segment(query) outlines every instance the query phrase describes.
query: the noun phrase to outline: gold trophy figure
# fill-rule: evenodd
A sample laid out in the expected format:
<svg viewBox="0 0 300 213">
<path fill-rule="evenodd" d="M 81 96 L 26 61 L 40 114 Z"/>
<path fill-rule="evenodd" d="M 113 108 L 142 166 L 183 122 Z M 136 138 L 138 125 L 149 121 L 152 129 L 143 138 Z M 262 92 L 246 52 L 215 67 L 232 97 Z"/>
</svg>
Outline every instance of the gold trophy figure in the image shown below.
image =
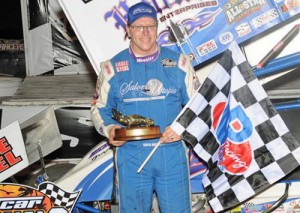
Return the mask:
<svg viewBox="0 0 300 213">
<path fill-rule="evenodd" d="M 153 120 L 149 118 L 139 115 L 135 114 L 129 115 L 126 116 L 121 113 L 115 109 L 112 109 L 112 117 L 118 122 L 126 127 L 118 129 L 115 130 L 115 140 L 123 140 L 121 141 L 135 140 L 148 139 L 157 138 L 161 137 L 160 129 L 159 126 L 155 126 Z"/>
</svg>

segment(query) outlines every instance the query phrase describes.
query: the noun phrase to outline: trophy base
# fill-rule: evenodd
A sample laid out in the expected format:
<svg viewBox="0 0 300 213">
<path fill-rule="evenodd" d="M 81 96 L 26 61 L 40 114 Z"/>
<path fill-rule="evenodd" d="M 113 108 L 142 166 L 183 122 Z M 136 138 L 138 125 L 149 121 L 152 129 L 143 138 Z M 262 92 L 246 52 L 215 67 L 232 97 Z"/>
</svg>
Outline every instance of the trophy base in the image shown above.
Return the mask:
<svg viewBox="0 0 300 213">
<path fill-rule="evenodd" d="M 151 126 L 147 127 L 135 127 L 127 128 L 115 129 L 115 135 L 114 140 L 127 141 L 131 140 L 135 140 L 150 139 L 157 138 L 161 137 L 161 135 L 159 126 Z"/>
</svg>

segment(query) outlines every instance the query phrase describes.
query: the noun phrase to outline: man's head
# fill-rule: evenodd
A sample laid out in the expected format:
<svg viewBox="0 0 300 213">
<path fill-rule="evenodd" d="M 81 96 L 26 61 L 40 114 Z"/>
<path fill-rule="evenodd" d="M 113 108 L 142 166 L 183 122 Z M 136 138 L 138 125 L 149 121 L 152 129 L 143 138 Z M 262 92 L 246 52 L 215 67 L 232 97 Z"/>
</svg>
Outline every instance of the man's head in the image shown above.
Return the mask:
<svg viewBox="0 0 300 213">
<path fill-rule="evenodd" d="M 134 5 L 129 8 L 128 13 L 128 21 L 127 25 L 126 30 L 128 36 L 131 40 L 131 47 L 134 53 L 142 56 L 146 56 L 155 53 L 157 50 L 157 44 L 156 40 L 157 36 L 157 29 L 158 25 L 157 18 L 157 13 L 155 9 L 149 4 L 141 2 Z"/>
<path fill-rule="evenodd" d="M 128 16 L 127 25 L 130 25 L 138 19 L 144 17 L 148 17 L 153 18 L 156 22 L 157 20 L 157 12 L 154 7 L 147 3 L 141 2 L 130 7 L 128 11 Z"/>
</svg>

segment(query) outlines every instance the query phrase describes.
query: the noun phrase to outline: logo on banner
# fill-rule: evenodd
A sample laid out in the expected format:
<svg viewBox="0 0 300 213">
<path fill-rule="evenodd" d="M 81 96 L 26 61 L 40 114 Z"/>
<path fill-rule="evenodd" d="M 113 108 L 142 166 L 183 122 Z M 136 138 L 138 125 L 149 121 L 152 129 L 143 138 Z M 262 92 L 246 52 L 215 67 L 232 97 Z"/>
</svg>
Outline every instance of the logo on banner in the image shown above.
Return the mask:
<svg viewBox="0 0 300 213">
<path fill-rule="evenodd" d="M 210 11 L 200 12 L 197 16 L 193 18 L 189 18 L 182 21 L 182 25 L 189 37 L 190 36 L 194 33 L 194 32 L 199 31 L 213 24 L 215 19 L 217 15 L 221 13 L 222 9 L 218 7 L 218 9 L 214 11 Z M 158 44 L 162 45 L 166 45 L 171 44 L 175 42 L 174 39 L 170 39 L 173 37 L 170 35 L 170 31 L 171 30 L 167 29 L 158 34 Z M 213 6 L 217 6 L 217 1 L 212 1 L 208 3 L 211 5 L 205 5 L 205 2 L 203 2 L 199 3 L 199 6 L 204 7 Z M 161 23 L 168 20 L 166 16 L 162 16 L 160 19 Z M 174 15 L 178 15 L 181 13 L 176 13 L 172 16 L 168 15 L 168 17 L 173 17 Z M 185 11 L 183 10 L 185 9 L 181 10 L 179 11 Z"/>
<path fill-rule="evenodd" d="M 48 182 L 43 182 L 45 183 L 40 184 L 38 189 L 33 188 L 29 186 L 17 184 L 10 183 L 6 183 L 0 184 L 0 212 L 11 213 L 59 213 L 67 213 L 72 211 L 73 207 L 76 202 L 80 192 L 74 192 L 70 193 L 66 192 L 59 187 L 52 183 Z"/>
<path fill-rule="evenodd" d="M 26 186 L 14 184 L 9 184 L 3 183 L 5 184 L 0 184 L 0 212 L 17 213 L 23 212 L 30 213 L 40 213 L 49 212 L 52 207 L 54 207 L 54 203 L 47 196 L 33 188 Z M 61 213 L 66 212 L 65 210 Z"/>
<path fill-rule="evenodd" d="M 247 35 L 251 33 L 251 31 L 252 31 L 250 26 L 248 22 L 244 22 L 235 27 L 235 31 L 236 31 L 239 37 L 242 37 Z"/>
<path fill-rule="evenodd" d="M 246 171 L 249 167 L 253 159 L 253 155 L 251 145 L 249 139 L 253 132 L 253 126 L 249 118 L 246 114 L 241 106 L 239 105 L 234 108 L 230 110 L 228 105 L 226 105 L 226 102 L 220 102 L 214 107 L 213 112 L 212 120 L 216 138 L 221 145 L 219 151 L 219 155 L 218 164 L 221 169 L 225 170 L 229 173 L 234 174 L 240 174 Z"/>
<path fill-rule="evenodd" d="M 265 12 L 266 13 L 261 14 L 253 19 L 252 22 L 255 27 L 255 28 L 259 28 L 263 26 L 264 25 L 265 25 L 278 18 L 279 16 L 279 15 L 276 9 L 274 8 L 270 10 Z"/>
<path fill-rule="evenodd" d="M 220 42 L 225 45 L 233 41 L 234 37 L 232 33 L 229 31 L 222 33 L 219 37 Z"/>
<path fill-rule="evenodd" d="M 7 140 L 6 137 L 2 137 L 1 139 L 0 137 L 0 174 L 10 168 L 23 160 L 21 156 L 15 156 L 13 149 L 11 145 Z"/>
<path fill-rule="evenodd" d="M 211 52 L 217 49 L 218 48 L 216 42 L 213 40 L 209 40 L 211 41 L 208 41 L 205 43 L 197 47 L 197 49 L 200 55 L 203 56 L 210 53 Z"/>
<path fill-rule="evenodd" d="M 234 3 L 231 1 L 228 3 L 224 5 L 224 12 L 226 16 L 228 23 L 238 22 L 256 12 L 266 5 L 268 4 L 266 0 L 259 0 L 259 1 L 252 2 L 254 1 L 246 1 L 240 2 L 242 1 L 237 1 Z"/>
</svg>

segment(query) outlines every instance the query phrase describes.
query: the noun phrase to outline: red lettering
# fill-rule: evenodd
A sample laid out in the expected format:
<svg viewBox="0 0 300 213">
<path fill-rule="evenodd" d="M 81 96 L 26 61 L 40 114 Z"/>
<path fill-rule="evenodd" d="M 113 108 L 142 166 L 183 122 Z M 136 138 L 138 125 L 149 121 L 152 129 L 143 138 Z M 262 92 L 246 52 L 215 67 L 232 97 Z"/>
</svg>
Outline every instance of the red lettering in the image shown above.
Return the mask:
<svg viewBox="0 0 300 213">
<path fill-rule="evenodd" d="M 6 138 L 1 138 L 0 141 L 0 154 L 3 154 L 11 150 L 11 147 L 7 142 Z"/>
<path fill-rule="evenodd" d="M 12 151 L 12 147 L 11 146 L 7 141 L 5 137 L 4 137 L 0 139 L 0 173 L 6 170 L 10 167 L 22 161 L 22 159 L 20 156 L 16 157 Z"/>
<path fill-rule="evenodd" d="M 9 165 L 12 166 L 21 161 L 22 159 L 20 156 L 16 157 L 15 156 L 13 152 L 9 152 L 5 154 L 5 157 Z"/>
<path fill-rule="evenodd" d="M 6 170 L 9 166 L 8 166 L 6 161 L 4 160 L 2 156 L 0 156 L 0 173 L 1 173 Z"/>
</svg>

